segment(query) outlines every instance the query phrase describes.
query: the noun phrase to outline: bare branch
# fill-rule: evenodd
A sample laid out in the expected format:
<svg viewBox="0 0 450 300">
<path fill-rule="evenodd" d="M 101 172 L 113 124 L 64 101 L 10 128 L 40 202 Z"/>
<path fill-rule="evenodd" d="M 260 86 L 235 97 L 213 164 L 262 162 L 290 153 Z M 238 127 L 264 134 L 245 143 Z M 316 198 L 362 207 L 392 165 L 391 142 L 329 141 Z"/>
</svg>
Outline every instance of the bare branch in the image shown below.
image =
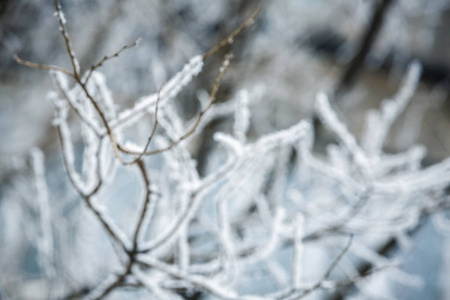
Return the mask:
<svg viewBox="0 0 450 300">
<path fill-rule="evenodd" d="M 227 45 L 232 43 L 235 38 L 251 25 L 253 24 L 258 15 L 261 9 L 257 8 L 241 25 L 225 38 L 215 46 L 211 49 L 206 52 L 203 56 L 203 60 L 205 60 Z"/>
<path fill-rule="evenodd" d="M 373 1 L 376 2 L 373 14 L 371 19 L 367 26 L 361 38 L 361 41 L 358 50 L 356 54 L 349 63 L 340 81 L 336 90 L 336 94 L 340 95 L 353 83 L 373 45 L 383 24 L 386 15 L 391 5 L 396 0 L 381 0 L 379 1 Z"/>
<path fill-rule="evenodd" d="M 72 45 L 66 26 L 66 20 L 62 11 L 60 3 L 60 0 L 54 0 L 54 3 L 56 11 L 55 14 L 58 19 L 60 25 L 60 29 L 61 33 L 63 36 L 68 54 L 73 68 L 73 73 L 75 78 L 79 80 L 80 74 L 80 67 L 74 51 Z"/>
<path fill-rule="evenodd" d="M 135 163 L 141 160 L 144 155 L 145 155 L 148 148 L 156 132 L 158 124 L 158 119 L 159 103 L 161 99 L 160 94 L 163 86 L 161 86 L 158 92 L 158 97 L 155 106 L 154 118 L 154 122 L 151 134 L 148 138 L 143 150 L 135 159 L 127 163 L 124 164 L 126 165 L 130 165 Z"/>
<path fill-rule="evenodd" d="M 84 77 L 83 83 L 86 84 L 89 80 L 92 74 L 96 69 L 100 67 L 107 61 L 114 58 L 119 56 L 122 52 L 126 50 L 134 47 L 138 45 L 141 40 L 141 38 L 137 38 L 135 41 L 129 44 L 125 45 L 111 55 L 106 55 L 95 64 L 91 66 L 85 78 Z"/>
<path fill-rule="evenodd" d="M 52 70 L 61 72 L 73 78 L 75 78 L 74 74 L 67 70 L 61 67 L 52 65 L 39 64 L 24 60 L 23 60 L 16 55 L 13 56 L 14 59 L 18 64 L 32 68 L 43 70 Z"/>
<path fill-rule="evenodd" d="M 131 251 L 135 254 L 138 248 L 138 241 L 143 222 L 147 212 L 150 203 L 151 197 L 150 179 L 145 168 L 145 163 L 141 160 L 140 160 L 136 162 L 139 169 L 143 179 L 145 187 L 145 191 L 144 202 L 140 213 L 138 219 L 133 235 L 133 247 Z"/>
</svg>

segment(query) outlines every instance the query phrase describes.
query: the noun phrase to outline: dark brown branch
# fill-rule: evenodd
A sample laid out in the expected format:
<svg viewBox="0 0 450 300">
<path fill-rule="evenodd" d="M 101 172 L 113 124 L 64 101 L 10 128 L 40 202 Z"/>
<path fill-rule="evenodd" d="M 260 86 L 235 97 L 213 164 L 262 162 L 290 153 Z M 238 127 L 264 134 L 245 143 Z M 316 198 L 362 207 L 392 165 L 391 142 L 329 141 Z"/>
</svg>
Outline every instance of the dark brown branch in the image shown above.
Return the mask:
<svg viewBox="0 0 450 300">
<path fill-rule="evenodd" d="M 151 197 L 150 179 L 145 168 L 145 164 L 142 160 L 138 160 L 140 161 L 137 161 L 137 165 L 142 175 L 142 177 L 144 181 L 145 186 L 145 190 L 144 203 L 141 211 L 139 217 L 133 236 L 132 249 L 131 255 L 136 255 L 136 253 L 138 246 L 138 241 L 141 229 L 150 203 Z"/>
<path fill-rule="evenodd" d="M 336 90 L 336 94 L 339 95 L 345 92 L 352 84 L 355 80 L 380 31 L 384 20 L 389 8 L 394 1 L 395 0 L 379 0 L 375 7 L 372 17 L 366 28 L 362 37 L 361 42 L 358 49 L 356 55 L 352 59 L 348 65 L 347 68 L 342 76 L 340 81 Z"/>
</svg>

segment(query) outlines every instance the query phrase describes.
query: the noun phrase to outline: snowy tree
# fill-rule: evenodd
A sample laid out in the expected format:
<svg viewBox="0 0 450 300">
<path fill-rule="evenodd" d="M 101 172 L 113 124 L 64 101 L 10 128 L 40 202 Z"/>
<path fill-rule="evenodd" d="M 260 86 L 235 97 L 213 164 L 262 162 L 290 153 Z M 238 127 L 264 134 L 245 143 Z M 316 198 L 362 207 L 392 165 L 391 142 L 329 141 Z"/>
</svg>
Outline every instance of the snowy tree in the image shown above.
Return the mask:
<svg viewBox="0 0 450 300">
<path fill-rule="evenodd" d="M 16 55 L 18 64 L 48 72 L 54 86 L 47 96 L 54 113 L 52 120 L 59 142 L 62 167 L 51 167 L 45 152 L 35 147 L 25 157 L 1 162 L 3 169 L 11 173 L 11 183 L 0 203 L 2 252 L 0 266 L 6 273 L 0 275 L 0 298 L 91 299 L 151 298 L 156 299 L 283 299 L 319 298 L 353 286 L 356 297 L 374 297 L 374 287 L 387 298 L 393 298 L 386 279 L 417 287 L 421 287 L 422 279 L 401 269 L 402 259 L 384 257 L 376 248 L 393 241 L 404 248 L 411 247 L 410 232 L 416 229 L 424 218 L 431 214 L 440 229 L 449 231 L 445 211 L 450 204 L 446 190 L 450 183 L 450 160 L 446 159 L 429 166 L 424 166 L 427 148 L 420 143 L 393 153 L 385 147 L 394 124 L 403 116 L 420 82 L 422 66 L 418 60 L 411 61 L 396 92 L 368 112 L 361 137 L 351 132 L 339 110 L 340 98 L 360 96 L 340 93 L 325 79 L 318 84 L 315 77 L 304 75 L 311 88 L 303 94 L 311 98 L 313 115 L 286 125 L 266 105 L 269 97 L 292 94 L 282 77 L 280 65 L 289 63 L 289 59 L 277 53 L 277 44 L 270 51 L 279 76 L 270 83 L 258 82 L 258 75 L 241 81 L 219 102 L 219 95 L 228 76 L 242 77 L 233 68 L 237 41 L 258 22 L 258 8 L 208 50 L 191 56 L 173 76 L 167 78 L 160 61 L 152 63 L 154 82 L 161 84 L 152 93 L 132 101 L 132 107 L 122 109 L 102 69 L 123 53 L 138 50 L 140 38 L 86 67 L 80 60 L 59 0 L 55 0 L 55 14 L 70 64 L 70 68 L 31 62 Z M 197 113 L 188 117 L 178 99 L 219 57 L 220 65 L 213 68 L 214 79 L 208 91 L 196 90 Z M 208 139 L 207 130 L 213 130 L 208 153 L 196 155 L 198 141 Z M 34 284 L 24 284 L 20 294 L 14 287 L 27 272 L 35 274 Z M 308 63 L 308 71 L 321 69 L 303 53 L 294 61 Z M 257 48 L 268 43 L 270 36 L 254 39 L 248 47 Z M 264 14 L 277 20 L 283 9 L 276 7 Z M 323 135 L 331 137 L 320 141 L 326 144 L 322 153 L 315 148 Z M 212 126 L 222 118 L 230 120 L 230 126 Z M 214 10 L 201 19 L 207 23 L 214 19 Z M 263 109 L 274 118 L 269 120 L 258 114 Z M 370 264 L 368 269 L 360 271 L 361 261 Z M 32 261 L 24 266 L 20 255 Z M 207 160 L 203 171 L 197 166 Z M 284 30 L 285 36 L 292 37 L 292 32 Z M 263 57 L 256 49 L 255 58 Z"/>
</svg>

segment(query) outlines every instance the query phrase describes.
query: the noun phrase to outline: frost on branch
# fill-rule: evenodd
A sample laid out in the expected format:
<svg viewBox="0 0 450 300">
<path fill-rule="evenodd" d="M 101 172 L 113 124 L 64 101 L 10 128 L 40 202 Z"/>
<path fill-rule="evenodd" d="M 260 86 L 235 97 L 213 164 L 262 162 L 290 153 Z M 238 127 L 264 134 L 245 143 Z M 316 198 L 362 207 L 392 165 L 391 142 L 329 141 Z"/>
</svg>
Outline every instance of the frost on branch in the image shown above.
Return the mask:
<svg viewBox="0 0 450 300">
<path fill-rule="evenodd" d="M 379 270 L 396 267 L 400 261 L 388 259 L 375 251 L 374 236 L 382 236 L 382 240 L 396 239 L 408 244 L 407 233 L 418 225 L 421 217 L 448 204 L 443 192 L 450 182 L 450 159 L 423 169 L 422 162 L 426 153 L 425 146 L 415 145 L 400 153 L 386 153 L 383 148 L 390 129 L 401 114 L 405 111 L 420 78 L 420 64 L 412 63 L 397 94 L 383 102 L 380 109 L 369 112 L 365 135 L 359 140 L 339 117 L 325 93 L 317 94 L 315 109 L 322 122 L 336 136 L 336 143 L 328 145 L 324 156 L 313 151 L 315 134 L 309 121 L 298 120 L 285 128 L 256 137 L 253 130 L 259 126 L 251 115 L 261 96 L 245 84 L 226 101 L 215 104 L 216 92 L 230 62 L 231 54 L 225 57 L 212 92 L 197 91 L 200 111 L 192 120 L 184 120 L 174 99 L 203 69 L 205 56 L 198 55 L 191 58 L 159 91 L 136 100 L 131 108 L 120 111 L 102 73 L 93 67 L 80 78 L 71 73 L 52 68 L 51 74 L 56 90 L 48 95 L 55 112 L 53 123 L 58 133 L 66 176 L 52 185 L 47 181 L 43 152 L 32 150 L 32 188 L 19 179 L 14 194 L 24 202 L 0 203 L 15 215 L 32 220 L 37 226 L 27 228 L 24 237 L 38 252 L 40 282 L 49 287 L 48 298 L 68 299 L 74 294 L 94 299 L 126 295 L 132 289 L 145 291 L 145 296 L 157 299 L 180 299 L 194 293 L 225 299 L 300 299 L 318 290 L 333 290 L 354 283 L 363 293 L 368 285 L 358 282 L 370 275 L 357 272 L 358 262 L 371 263 L 375 277 Z M 198 171 L 195 138 L 205 138 L 203 130 L 217 118 L 228 118 L 213 134 L 211 157 L 205 172 Z M 386 276 L 404 283 L 420 287 L 421 280 L 398 269 Z M 310 250 L 312 244 L 324 257 L 323 264 L 317 264 Z M 442 227 L 448 226 L 447 216 L 439 213 L 434 220 Z M 63 186 L 69 181 L 71 188 L 53 191 L 53 186 Z M 59 8 L 57 15 L 62 25 L 67 24 Z M 147 133 L 145 145 L 139 136 L 141 132 Z M 9 255 L 20 246 L 4 250 Z M 69 54 L 78 71 L 74 53 Z M 343 277 L 335 269 L 341 269 L 348 278 Z M 68 274 L 69 284 L 61 274 Z"/>
<path fill-rule="evenodd" d="M 366 132 L 363 138 L 363 148 L 371 155 L 379 155 L 391 126 L 394 122 L 405 109 L 414 93 L 420 78 L 421 70 L 421 64 L 417 61 L 413 61 L 408 68 L 407 73 L 397 94 L 391 99 L 387 99 L 382 102 L 380 111 L 370 111 L 367 118 L 366 128 Z"/>
<path fill-rule="evenodd" d="M 175 97 L 181 90 L 185 86 L 196 76 L 200 73 L 203 67 L 203 61 L 201 56 L 195 56 L 184 66 L 182 70 L 173 77 L 165 84 L 160 92 L 161 102 L 162 103 Z M 130 126 L 136 122 L 142 117 L 146 110 L 152 112 L 153 112 L 158 97 L 157 93 L 141 98 L 132 108 L 124 111 L 119 114 L 116 120 L 112 122 L 112 127 L 123 126 L 125 125 Z"/>
<path fill-rule="evenodd" d="M 342 257 L 349 252 L 381 269 L 393 266 L 398 262 L 382 258 L 363 244 L 373 233 L 381 233 L 397 238 L 416 226 L 424 208 L 434 204 L 426 201 L 431 193 L 437 192 L 449 184 L 450 165 L 448 161 L 423 169 L 420 164 L 425 154 L 424 146 L 414 146 L 403 153 L 391 154 L 384 153 L 382 147 L 389 128 L 405 107 L 417 81 L 419 67 L 413 64 L 397 96 L 383 104 L 380 112 L 373 112 L 369 117 L 377 115 L 383 123 L 376 146 L 361 145 L 335 113 L 325 93 L 317 96 L 316 110 L 323 123 L 336 135 L 338 142 L 328 146 L 326 159 L 317 157 L 312 151 L 314 133 L 309 122 L 301 121 L 287 128 L 255 138 L 247 137 L 251 118 L 249 106 L 254 103 L 253 94 L 241 89 L 232 101 L 212 107 L 199 124 L 201 129 L 218 115 L 233 115 L 232 133 L 216 132 L 217 154 L 224 157 L 202 177 L 199 173 L 187 139 L 173 145 L 193 122 L 183 120 L 171 99 L 201 70 L 196 57 L 157 94 L 123 113 L 117 113 L 113 98 L 101 73 L 93 72 L 86 89 L 96 98 L 94 105 L 77 85 L 70 88 L 64 74 L 53 72 L 57 92 L 49 95 L 55 109 L 55 125 L 59 131 L 64 162 L 69 179 L 90 212 L 91 219 L 106 237 L 108 257 L 116 255 L 117 263 L 110 267 L 100 264 L 109 275 L 104 281 L 93 275 L 95 284 L 88 297 L 101 298 L 120 286 L 118 282 L 138 283 L 155 297 L 177 299 L 179 289 L 193 290 L 227 299 L 298 299 L 318 289 L 332 289 L 340 284 L 339 280 L 329 279 L 334 269 L 344 263 Z M 122 172 L 106 133 L 107 129 L 95 104 L 99 106 L 108 123 L 125 148 L 140 153 L 144 148 L 130 141 L 123 127 L 139 125 L 129 120 L 137 120 L 147 113 L 158 120 L 152 147 L 165 150 L 155 158 L 148 157 L 129 166 L 142 178 L 138 199 L 129 198 L 120 205 L 133 212 L 119 221 L 114 219 L 114 212 L 107 200 L 102 199 L 102 192 L 117 181 L 113 178 Z M 305 261 L 309 241 L 326 241 L 342 249 L 340 253 L 333 253 L 334 260 L 316 281 L 309 282 L 304 278 L 308 265 Z M 256 295 L 245 292 L 250 283 L 235 279 L 256 268 L 263 268 L 281 285 L 264 295 Z M 78 172 L 69 116 L 70 107 L 81 124 L 81 140 L 83 152 Z M 40 225 L 47 233 L 43 236 L 42 261 L 48 261 L 53 223 L 44 222 Z M 395 275 L 398 280 L 419 285 L 420 281 L 398 270 Z M 292 258 L 288 265 L 282 263 L 277 255 L 288 250 Z M 36 162 L 36 179 L 42 178 L 39 154 L 34 154 Z M 356 236 L 354 244 L 342 245 L 348 234 Z M 42 198 L 41 214 L 48 220 L 48 211 Z M 92 253 L 90 248 L 78 247 L 77 252 Z M 293 152 L 296 156 L 296 164 L 290 168 Z M 52 268 L 46 268 L 49 278 L 53 278 Z M 156 115 L 156 101 L 159 96 L 159 111 Z M 76 263 L 71 265 L 76 274 Z M 351 270 L 346 261 L 344 268 Z"/>
</svg>

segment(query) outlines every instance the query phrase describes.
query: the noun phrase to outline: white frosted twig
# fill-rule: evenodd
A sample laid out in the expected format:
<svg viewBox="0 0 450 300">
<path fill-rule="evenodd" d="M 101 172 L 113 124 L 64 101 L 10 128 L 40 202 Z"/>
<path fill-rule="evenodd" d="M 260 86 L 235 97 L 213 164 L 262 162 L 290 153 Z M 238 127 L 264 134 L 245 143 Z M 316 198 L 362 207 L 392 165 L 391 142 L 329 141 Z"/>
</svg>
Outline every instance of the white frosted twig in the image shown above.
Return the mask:
<svg viewBox="0 0 450 300">
<path fill-rule="evenodd" d="M 374 187 L 379 190 L 389 193 L 396 193 L 399 186 L 411 193 L 422 191 L 442 189 L 450 183 L 450 160 L 449 158 L 439 163 L 418 171 L 409 172 L 388 177 L 375 183 Z"/>
<path fill-rule="evenodd" d="M 274 259 L 269 259 L 266 263 L 268 269 L 271 273 L 277 282 L 279 286 L 285 286 L 289 284 L 290 276 L 283 266 L 281 266 L 279 262 L 272 260 Z"/>
<path fill-rule="evenodd" d="M 282 224 L 285 218 L 285 210 L 278 208 L 275 213 L 275 216 L 269 220 L 270 226 L 270 235 L 268 240 L 263 245 L 241 247 L 241 249 L 237 249 L 239 246 L 235 244 L 233 248 L 234 248 L 233 262 L 235 266 L 242 266 L 242 264 L 253 264 L 266 259 L 276 250 L 281 240 L 281 231 L 284 229 Z M 219 272 L 222 265 L 220 259 L 216 259 L 201 265 L 196 265 L 191 268 L 192 272 L 195 272 L 207 274 L 213 274 Z"/>
<path fill-rule="evenodd" d="M 109 234 L 122 248 L 127 249 L 131 249 L 131 243 L 124 231 L 121 230 L 113 219 L 106 213 L 106 208 L 97 204 L 92 203 L 92 199 L 87 199 L 86 202 L 89 208 L 93 211 L 97 218 L 102 224 L 105 228 Z"/>
<path fill-rule="evenodd" d="M 55 4 L 56 12 L 53 14 L 58 18 L 60 26 L 60 31 L 65 41 L 65 43 L 70 59 L 72 65 L 75 78 L 79 78 L 80 74 L 80 67 L 78 59 L 76 57 L 75 52 L 74 52 L 68 32 L 66 28 L 66 20 L 61 8 L 60 2 L 59 0 L 55 0 Z"/>
<path fill-rule="evenodd" d="M 316 101 L 316 110 L 324 125 L 334 132 L 339 139 L 345 147 L 352 155 L 353 158 L 356 165 L 365 177 L 370 176 L 370 165 L 368 160 L 365 154 L 358 144 L 355 138 L 348 130 L 344 123 L 341 122 L 331 107 L 327 96 L 323 93 L 318 93 Z"/>
<path fill-rule="evenodd" d="M 75 160 L 74 158 L 72 142 L 70 136 L 70 132 L 67 123 L 67 106 L 60 100 L 53 98 L 51 98 L 56 110 L 56 115 L 53 123 L 57 128 L 62 149 L 63 161 L 70 181 L 75 189 L 84 200 L 88 207 L 96 216 L 113 239 L 123 247 L 128 247 L 130 244 L 125 235 L 118 227 L 115 223 L 104 211 L 102 207 L 98 207 L 93 203 L 91 198 L 92 194 L 96 192 L 99 187 L 99 185 L 90 190 L 81 179 L 79 175 L 75 170 L 74 165 Z"/>
<path fill-rule="evenodd" d="M 138 267 L 134 267 L 132 272 L 134 276 L 148 291 L 155 299 L 160 300 L 183 300 L 183 298 L 175 293 L 165 290 L 161 287 L 160 282 L 155 282 L 155 276 L 148 276 L 142 271 Z"/>
<path fill-rule="evenodd" d="M 92 116 L 92 114 L 86 112 L 85 109 L 79 101 L 77 101 L 76 97 L 81 97 L 80 95 L 76 95 L 81 91 L 76 87 L 71 90 L 69 88 L 67 79 L 62 72 L 54 71 L 50 72 L 54 83 L 57 89 L 62 96 L 79 117 L 81 121 L 94 131 L 96 135 L 100 135 L 104 130 L 99 127 L 96 121 Z"/>
<path fill-rule="evenodd" d="M 224 288 L 223 286 L 207 278 L 194 275 L 188 273 L 173 266 L 164 263 L 150 256 L 146 255 L 145 256 L 139 255 L 137 258 L 137 263 L 147 267 L 153 268 L 165 273 L 175 278 L 183 280 L 193 285 L 193 286 L 209 292 L 217 297 L 221 299 L 231 299 L 229 300 L 239 299 L 235 292 L 229 289 Z"/>
<path fill-rule="evenodd" d="M 420 168 L 422 160 L 425 158 L 426 152 L 426 148 L 421 145 L 417 145 L 412 147 L 405 152 L 397 154 L 388 155 L 384 155 L 380 156 L 380 161 L 375 171 L 377 176 L 383 176 L 387 174 L 395 169 L 399 169 L 398 172 L 403 173 L 403 172 L 418 171 Z"/>
<path fill-rule="evenodd" d="M 229 135 L 219 132 L 218 132 L 214 134 L 213 138 L 218 142 L 227 150 L 228 156 L 229 157 L 239 157 L 243 155 L 243 153 L 244 149 L 242 144 L 236 139 Z"/>
<path fill-rule="evenodd" d="M 235 267 L 236 260 L 234 255 L 235 249 L 233 239 L 231 226 L 229 216 L 229 210 L 227 206 L 229 204 L 225 201 L 221 201 L 217 203 L 218 218 L 220 231 L 220 238 L 225 256 L 224 272 L 230 280 L 231 279 L 235 278 L 236 266 Z"/>
<path fill-rule="evenodd" d="M 196 134 L 198 134 L 203 131 L 205 127 L 213 121 L 222 118 L 229 117 L 229 116 L 234 114 L 237 100 L 235 99 L 231 99 L 226 102 L 222 103 L 217 103 L 213 106 L 210 109 L 208 113 L 202 119 L 198 125 Z M 207 105 L 202 102 L 202 106 Z"/>
<path fill-rule="evenodd" d="M 215 191 L 214 200 L 216 202 L 226 201 L 228 199 L 233 201 L 233 205 L 229 207 L 231 215 L 236 216 L 241 215 L 241 218 L 246 218 L 248 209 L 254 204 L 253 198 L 259 194 L 264 184 L 268 174 L 272 170 L 274 162 L 274 157 L 273 153 L 264 151 L 260 152 L 254 151 L 250 152 L 246 151 L 244 156 L 241 157 L 236 163 L 233 171 L 228 173 L 224 184 L 220 186 L 220 191 Z"/>
<path fill-rule="evenodd" d="M 250 122 L 250 113 L 248 105 L 249 105 L 249 93 L 245 90 L 240 90 L 237 95 L 238 100 L 236 103 L 234 128 L 233 126 L 234 136 L 242 143 L 246 143 L 246 135 Z"/>
<path fill-rule="evenodd" d="M 408 67 L 407 73 L 397 94 L 391 99 L 383 100 L 380 111 L 371 111 L 367 117 L 366 130 L 363 140 L 363 147 L 370 155 L 379 155 L 381 151 L 388 133 L 393 123 L 405 109 L 415 91 L 419 81 L 421 72 L 421 64 L 417 61 L 413 61 Z"/>
<path fill-rule="evenodd" d="M 241 92 L 244 92 L 248 94 L 248 102 L 246 106 L 248 107 L 253 104 L 258 102 L 262 96 L 264 92 L 261 87 L 255 87 L 255 88 L 247 92 L 247 90 L 241 90 L 231 99 L 223 103 L 217 103 L 209 110 L 208 114 L 203 117 L 198 127 L 198 131 L 196 132 L 201 132 L 208 124 L 214 120 L 221 118 L 227 117 L 236 113 L 237 106 L 239 106 L 238 102 L 241 100 Z M 206 91 L 198 92 L 198 98 L 202 106 L 205 106 L 208 100 L 208 95 Z M 249 109 L 246 110 L 250 113 Z M 247 132 L 247 128 L 245 131 Z M 250 117 L 250 115 L 247 116 Z"/>
<path fill-rule="evenodd" d="M 241 258 L 238 261 L 238 263 L 254 263 L 267 258 L 271 254 L 272 254 L 278 245 L 279 245 L 281 232 L 283 228 L 282 224 L 285 218 L 286 212 L 282 208 L 278 208 L 275 213 L 274 217 L 272 221 L 271 231 L 269 239 L 265 244 L 254 250 L 251 254 Z"/>
<path fill-rule="evenodd" d="M 187 195 L 188 199 L 188 203 L 185 208 L 185 209 L 181 211 L 173 222 L 167 227 L 165 231 L 153 239 L 148 242 L 142 244 L 139 248 L 139 252 L 143 253 L 155 250 L 163 246 L 177 238 L 179 234 L 181 229 L 193 219 L 202 201 L 203 197 L 192 192 Z"/>
<path fill-rule="evenodd" d="M 203 184 L 196 186 L 192 187 L 192 190 L 186 191 L 187 203 L 183 210 L 179 213 L 175 220 L 171 223 L 163 233 L 156 237 L 152 240 L 140 246 L 139 251 L 140 253 L 144 253 L 155 250 L 163 246 L 177 238 L 182 227 L 190 223 L 195 216 L 204 198 L 204 196 L 212 187 L 214 181 L 221 179 L 221 176 L 214 176 L 214 178 L 210 178 L 207 185 Z"/>
<path fill-rule="evenodd" d="M 170 171 L 168 176 L 176 182 L 185 182 L 189 185 L 195 185 L 199 180 L 199 175 L 196 167 L 196 163 L 192 158 L 190 153 L 185 143 L 181 142 L 174 146 L 171 151 L 162 152 Z M 176 141 L 183 128 L 181 120 L 175 112 L 171 113 L 164 110 L 162 113 L 163 117 L 160 121 L 161 127 L 169 138 L 171 144 Z M 162 149 L 168 147 L 167 144 L 163 144 L 161 138 L 159 141 L 160 146 L 158 148 Z M 168 105 L 165 107 L 169 107 L 172 105 Z"/>
<path fill-rule="evenodd" d="M 90 192 L 80 177 L 80 176 L 76 171 L 74 166 L 75 162 L 73 147 L 71 137 L 70 131 L 68 127 L 67 122 L 65 118 L 60 118 L 57 126 L 63 155 L 63 159 L 69 179 L 76 190 L 83 195 L 88 195 Z"/>
<path fill-rule="evenodd" d="M 337 170 L 339 170 L 346 174 L 351 174 L 350 169 L 351 171 L 351 164 L 350 164 L 348 152 L 343 148 L 338 145 L 333 144 L 329 144 L 326 148 L 331 167 Z"/>
<path fill-rule="evenodd" d="M 298 218 L 295 225 L 294 250 L 292 269 L 292 286 L 296 289 L 300 287 L 302 283 L 302 272 L 303 266 L 302 262 L 303 256 L 303 244 L 302 240 L 304 229 L 304 221 L 302 216 L 298 216 Z"/>
<path fill-rule="evenodd" d="M 86 124 L 82 124 L 81 129 L 81 133 L 83 138 L 84 144 L 84 148 L 82 166 L 82 178 L 85 183 L 85 185 L 88 190 L 92 190 L 101 179 L 100 165 L 100 160 L 99 153 L 101 145 L 100 140 L 93 130 L 89 128 Z"/>
<path fill-rule="evenodd" d="M 113 99 L 112 94 L 106 84 L 106 78 L 102 73 L 98 72 L 92 72 L 92 84 L 95 88 L 97 92 L 96 100 L 101 104 L 105 115 L 107 119 L 111 120 L 116 118 L 117 113 L 115 104 Z"/>
<path fill-rule="evenodd" d="M 203 67 L 203 61 L 202 56 L 198 55 L 193 57 L 183 68 L 183 69 L 168 81 L 160 92 L 161 104 L 174 97 L 196 76 L 200 73 Z M 116 120 L 111 122 L 111 128 L 115 128 L 125 126 L 129 126 L 135 123 L 143 116 L 146 111 L 153 112 L 158 96 L 158 92 L 151 95 L 143 98 L 142 98 L 135 104 L 133 108 L 124 111 L 119 114 Z"/>
<path fill-rule="evenodd" d="M 99 159 L 100 173 L 100 177 L 102 178 L 102 182 L 105 183 L 111 182 L 114 177 L 117 167 L 118 163 L 111 148 L 111 144 L 107 142 L 107 138 L 103 137 L 101 142 L 100 149 Z"/>
<path fill-rule="evenodd" d="M 112 286 L 118 285 L 117 284 L 119 277 L 119 276 L 115 274 L 110 274 L 103 282 L 89 293 L 85 298 L 87 299 L 94 300 L 98 300 L 102 298 L 105 294 L 109 293 L 109 288 L 110 290 Z"/>
<path fill-rule="evenodd" d="M 313 169 L 321 173 L 321 174 L 338 182 L 348 191 L 355 192 L 353 191 L 359 192 L 364 190 L 364 186 L 356 181 L 353 177 L 348 174 L 343 172 L 343 170 L 337 169 L 326 163 L 316 158 L 311 154 L 310 150 L 306 148 L 302 143 L 299 147 L 299 152 L 301 155 L 301 162 Z"/>
<path fill-rule="evenodd" d="M 270 187 L 269 193 L 269 197 L 275 205 L 280 205 L 285 198 L 285 193 L 288 179 L 289 175 L 289 167 L 292 149 L 287 147 L 285 147 L 276 150 L 276 154 L 275 168 L 273 176 L 273 181 Z"/>
<path fill-rule="evenodd" d="M 53 264 L 54 250 L 53 246 L 52 217 L 51 208 L 49 202 L 49 196 L 47 184 L 45 177 L 45 173 L 44 156 L 41 150 L 35 147 L 31 152 L 35 180 L 36 192 L 36 197 L 38 205 L 39 213 L 40 229 L 41 235 L 38 241 L 38 248 L 41 266 L 47 279 L 49 284 L 53 282 L 55 271 Z M 52 294 L 52 288 L 49 288 L 49 298 Z"/>
<path fill-rule="evenodd" d="M 333 271 L 341 261 L 350 248 L 352 244 L 353 240 L 353 236 L 350 236 L 349 240 L 345 247 L 341 251 L 338 255 L 333 261 L 328 268 L 321 279 L 312 285 L 308 288 L 304 289 L 298 289 L 290 287 L 283 291 L 274 294 L 273 299 L 287 299 L 285 300 L 291 299 L 293 300 L 302 298 L 308 295 L 314 291 L 320 288 L 328 286 L 330 284 L 328 279 Z"/>
<path fill-rule="evenodd" d="M 178 257 L 177 257 L 180 269 L 183 270 L 188 270 L 190 263 L 190 248 L 188 240 L 188 227 L 189 226 L 185 225 L 179 230 L 178 244 L 177 242 L 178 250 Z"/>
<path fill-rule="evenodd" d="M 178 236 L 177 242 L 178 250 L 178 255 L 177 260 L 178 258 L 179 267 L 181 270 L 186 271 L 189 269 L 190 261 L 190 247 L 188 239 L 189 228 L 189 224 L 185 222 L 182 226 L 179 231 L 180 232 Z M 188 199 L 185 197 L 180 197 L 180 211 L 186 210 L 186 206 L 188 205 Z"/>
<path fill-rule="evenodd" d="M 311 125 L 306 121 L 301 121 L 296 124 L 286 129 L 278 131 L 277 132 L 260 137 L 256 142 L 248 146 L 248 153 L 259 151 L 267 151 L 271 150 L 276 147 L 287 145 L 291 145 L 296 142 L 306 137 L 309 133 L 311 129 Z"/>
<path fill-rule="evenodd" d="M 222 166 L 215 172 L 202 179 L 197 188 L 197 190 L 204 193 L 211 189 L 215 183 L 221 180 L 228 178 L 228 175 L 232 173 L 239 164 L 244 151 L 242 145 L 236 140 L 232 137 L 228 135 L 219 132 L 214 135 L 214 139 L 222 145 L 227 151 L 228 157 L 226 163 Z"/>
<path fill-rule="evenodd" d="M 209 101 L 206 106 L 202 108 L 202 109 L 198 115 L 189 127 L 187 131 L 184 131 L 184 134 L 180 136 L 173 140 L 168 146 L 150 151 L 140 153 L 136 153 L 123 148 L 124 147 L 119 147 L 121 151 L 130 154 L 136 154 L 141 156 L 146 155 L 150 155 L 159 153 L 164 152 L 170 150 L 188 138 L 195 134 L 201 121 L 203 117 L 209 110 L 215 102 L 217 93 L 222 80 L 230 63 L 231 58 L 233 57 L 231 53 L 228 53 L 225 57 L 222 63 L 219 74 L 214 83 L 211 91 Z M 170 82 L 163 87 L 164 90 Z M 159 101 L 161 96 L 159 95 Z"/>
<path fill-rule="evenodd" d="M 161 115 L 160 121 L 163 126 L 165 134 L 172 140 L 176 140 L 180 136 L 183 134 L 184 127 L 184 122 L 177 109 L 174 102 L 172 101 L 170 102 L 166 102 L 164 106 L 161 108 L 160 117 Z"/>
<path fill-rule="evenodd" d="M 197 184 L 196 180 L 192 183 L 190 190 L 186 191 L 187 203 L 185 207 L 179 214 L 174 222 L 160 235 L 153 240 L 146 243 L 141 246 L 139 252 L 148 252 L 160 247 L 175 238 L 182 226 L 189 223 L 195 215 L 206 193 L 213 188 L 215 183 L 222 179 L 228 173 L 232 170 L 237 162 L 237 159 L 232 158 L 222 167 L 216 172 L 208 176 Z M 218 139 L 223 141 L 232 139 L 223 138 L 223 135 L 221 139 L 220 136 Z"/>
<path fill-rule="evenodd" d="M 151 196 L 150 203 L 144 218 L 143 222 L 142 227 L 145 230 L 140 230 L 139 234 L 138 235 L 138 244 L 143 242 L 144 241 L 147 230 L 146 230 L 150 225 L 155 215 L 156 208 L 161 198 L 161 196 L 155 184 L 150 186 Z"/>
</svg>

